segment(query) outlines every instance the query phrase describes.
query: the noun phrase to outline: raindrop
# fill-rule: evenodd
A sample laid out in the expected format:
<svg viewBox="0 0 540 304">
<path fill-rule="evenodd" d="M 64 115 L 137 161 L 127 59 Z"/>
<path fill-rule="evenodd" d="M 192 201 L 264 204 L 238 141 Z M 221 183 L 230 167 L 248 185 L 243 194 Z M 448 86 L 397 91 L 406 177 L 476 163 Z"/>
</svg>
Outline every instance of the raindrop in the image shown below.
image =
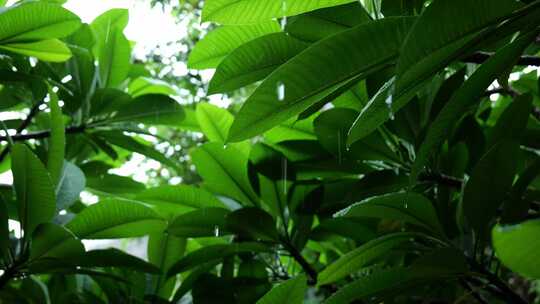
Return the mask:
<svg viewBox="0 0 540 304">
<path fill-rule="evenodd" d="M 219 237 L 220 235 L 220 230 L 218 225 L 215 225 L 214 228 L 214 235 L 215 237 Z"/>
<path fill-rule="evenodd" d="M 283 101 L 285 98 L 285 87 L 284 83 L 280 82 L 277 85 L 277 96 L 279 101 Z"/>
<path fill-rule="evenodd" d="M 287 179 L 288 163 L 287 158 L 283 158 L 282 166 L 282 170 L 283 188 L 283 192 L 286 196 L 287 192 Z"/>
<path fill-rule="evenodd" d="M 287 23 L 287 15 L 286 17 L 287 9 L 287 5 L 286 1 L 283 0 L 281 4 L 282 15 L 282 19 L 280 21 L 281 30 L 284 31 L 286 27 Z"/>
<path fill-rule="evenodd" d="M 224 144 L 223 147 L 224 150 L 227 149 L 227 144 Z"/>
<path fill-rule="evenodd" d="M 389 94 L 391 95 L 388 95 L 385 101 L 386 104 L 389 110 L 389 116 L 391 120 L 394 120 L 395 118 L 392 106 L 393 102 L 393 95 Z"/>
<path fill-rule="evenodd" d="M 337 132 L 337 136 L 338 154 L 338 162 L 341 166 L 342 158 L 342 152 L 341 145 L 342 147 L 341 140 L 341 133 L 339 129 Z"/>
<path fill-rule="evenodd" d="M 404 208 L 407 209 L 408 209 L 408 203 L 406 200 L 404 203 Z"/>
</svg>

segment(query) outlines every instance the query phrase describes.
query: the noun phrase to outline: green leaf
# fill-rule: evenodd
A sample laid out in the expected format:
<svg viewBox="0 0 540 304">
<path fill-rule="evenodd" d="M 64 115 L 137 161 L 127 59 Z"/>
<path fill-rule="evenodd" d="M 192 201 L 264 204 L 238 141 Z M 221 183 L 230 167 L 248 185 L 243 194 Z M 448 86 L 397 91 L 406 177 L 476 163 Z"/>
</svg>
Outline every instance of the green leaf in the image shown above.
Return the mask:
<svg viewBox="0 0 540 304">
<path fill-rule="evenodd" d="M 252 188 L 248 178 L 248 160 L 246 156 L 233 146 L 224 146 L 218 143 L 207 143 L 192 151 L 191 156 L 198 173 L 202 176 L 206 187 L 213 192 L 230 197 L 245 205 L 253 205 L 258 206 L 259 200 Z"/>
<path fill-rule="evenodd" d="M 144 184 L 135 181 L 131 178 L 117 175 L 109 174 L 101 174 L 97 176 L 91 176 L 87 177 L 86 182 L 87 188 L 101 192 L 113 194 L 133 194 L 145 190 L 146 188 Z"/>
<path fill-rule="evenodd" d="M 393 193 L 369 198 L 353 205 L 339 212 L 336 216 L 355 217 L 371 217 L 403 221 L 412 224 L 426 228 L 435 233 L 442 234 L 442 228 L 440 224 L 435 210 L 431 202 L 422 195 L 412 192 L 406 193 Z"/>
<path fill-rule="evenodd" d="M 279 32 L 266 35 L 245 43 L 234 50 L 221 61 L 209 85 L 208 94 L 223 93 L 235 90 L 247 85 L 263 79 L 278 67 L 305 49 L 308 45 L 284 33 Z"/>
<path fill-rule="evenodd" d="M 67 258 L 79 255 L 84 254 L 85 249 L 81 241 L 77 239 L 72 233 L 63 227 L 49 223 L 45 223 L 38 226 L 35 230 L 32 236 L 32 243 L 30 251 L 30 260 L 33 261 L 40 259 L 53 258 Z"/>
<path fill-rule="evenodd" d="M 503 202 L 507 193 L 511 188 L 517 166 L 517 158 L 515 157 L 519 152 L 519 142 L 512 140 L 505 140 L 500 142 L 487 151 L 474 168 L 466 185 L 464 190 L 462 204 L 463 211 L 469 225 L 479 234 L 478 238 L 483 238 L 488 230 L 488 224 L 496 215 L 498 209 Z"/>
<path fill-rule="evenodd" d="M 74 14 L 60 6 L 42 2 L 29 2 L 23 4 L 15 5 L 0 12 L 0 23 L 5 25 L 0 30 L 0 44 L 27 42 L 34 40 L 45 40 L 65 37 L 77 30 L 81 24 L 80 19 Z"/>
<path fill-rule="evenodd" d="M 68 47 L 58 39 L 47 39 L 49 40 L 35 41 L 37 42 L 15 43 L 8 43 L 0 45 L 0 49 L 2 49 L 27 56 L 31 56 L 44 61 L 55 62 L 62 62 L 66 61 L 72 57 L 72 53 Z"/>
<path fill-rule="evenodd" d="M 154 265 L 134 256 L 128 254 L 118 249 L 110 248 L 112 249 L 91 250 L 75 258 L 67 259 L 67 263 L 80 266 L 81 267 L 119 267 L 143 272 L 156 274 L 160 273 L 160 269 Z"/>
<path fill-rule="evenodd" d="M 342 4 L 353 2 L 355 0 L 292 0 L 274 1 L 270 2 L 263 0 L 209 0 L 204 4 L 202 21 L 212 21 L 223 24 L 242 24 L 257 23 L 271 20 L 275 18 L 295 15 L 314 10 L 326 7 L 336 6 Z"/>
<path fill-rule="evenodd" d="M 231 26 L 225 26 L 219 27 L 210 32 L 200 41 L 196 45 L 191 52 L 188 61 L 188 68 L 201 69 L 215 68 L 227 55 L 240 46 L 247 42 L 264 35 L 280 31 L 280 26 L 274 21 L 253 25 Z"/>
<path fill-rule="evenodd" d="M 496 78 L 498 76 L 512 66 L 530 42 L 534 35 L 529 34 L 518 39 L 512 43 L 506 46 L 489 59 L 477 69 L 457 91 L 439 113 L 434 121 L 428 129 L 428 132 L 421 146 L 412 169 L 410 177 L 411 184 L 415 181 L 428 160 L 430 155 L 448 138 L 449 133 L 448 131 L 461 116 L 470 108 L 476 106 L 478 100 L 485 93 L 483 93 Z"/>
<path fill-rule="evenodd" d="M 259 300 L 258 299 L 257 304 L 279 304 L 283 303 L 294 304 L 300 304 L 304 303 L 304 299 L 305 293 L 307 289 L 307 281 L 305 275 L 301 275 L 281 283 L 274 287 Z"/>
<path fill-rule="evenodd" d="M 306 119 L 301 120 L 291 119 L 279 125 L 264 133 L 264 138 L 268 141 L 272 143 L 277 143 L 285 141 L 294 140 L 313 140 L 317 139 L 313 126 L 313 122 L 316 116 L 311 117 Z"/>
<path fill-rule="evenodd" d="M 173 86 L 166 82 L 156 79 L 145 77 L 139 77 L 129 83 L 128 92 L 131 96 L 136 97 L 149 94 L 172 95 L 177 95 L 177 93 Z"/>
<path fill-rule="evenodd" d="M 276 229 L 276 224 L 272 216 L 260 208 L 250 207 L 252 208 L 243 208 L 235 211 L 227 215 L 226 220 L 226 229 L 242 236 L 247 236 L 256 239 L 268 240 L 273 241 L 277 241 L 279 237 L 278 233 Z"/>
<path fill-rule="evenodd" d="M 318 278 L 318 284 L 321 285 L 331 284 L 359 271 L 364 267 L 368 266 L 379 258 L 385 255 L 388 255 L 389 251 L 406 242 L 410 242 L 410 240 L 417 236 L 417 234 L 411 233 L 394 233 L 370 241 L 362 245 L 342 256 L 319 273 Z"/>
<path fill-rule="evenodd" d="M 360 24 L 371 21 L 371 18 L 359 1 L 355 1 L 348 4 L 321 9 L 293 17 L 287 20 L 285 31 L 293 37 L 306 41 L 317 41 Z"/>
<path fill-rule="evenodd" d="M 81 239 L 102 239 L 119 238 L 140 237 L 151 233 L 163 231 L 166 224 L 164 220 L 154 211 L 150 208 L 140 203 L 125 200 L 113 199 L 107 199 L 86 208 L 81 212 L 75 216 L 76 217 L 65 226 Z"/>
<path fill-rule="evenodd" d="M 204 263 L 220 260 L 226 257 L 232 256 L 241 253 L 253 253 L 268 252 L 270 248 L 260 243 L 252 243 L 247 242 L 243 243 L 224 244 L 216 245 L 211 245 L 203 247 L 188 254 L 172 266 L 167 275 L 170 276 L 180 273 L 198 266 Z"/>
<path fill-rule="evenodd" d="M 85 189 L 86 183 L 86 179 L 84 174 L 80 168 L 71 163 L 66 161 L 64 164 L 62 174 L 59 181 L 57 188 L 56 194 L 57 206 L 57 210 L 67 209 L 73 203 L 78 199 L 81 192 Z"/>
<path fill-rule="evenodd" d="M 58 96 L 51 90 L 49 90 L 49 95 L 50 99 L 49 103 L 50 113 L 49 115 L 50 119 L 50 136 L 48 144 L 49 146 L 48 152 L 47 169 L 49 170 L 53 184 L 55 185 L 57 189 L 59 188 L 61 176 L 63 171 L 66 140 L 65 128 L 62 111 L 59 105 Z"/>
<path fill-rule="evenodd" d="M 8 208 L 3 198 L 0 195 L 0 260 L 4 261 L 7 257 L 10 249 L 9 230 L 8 222 L 9 218 L 8 212 Z"/>
<path fill-rule="evenodd" d="M 160 268 L 161 274 L 156 278 L 154 278 L 153 285 L 156 294 L 157 294 L 163 298 L 169 298 L 174 290 L 176 278 L 165 278 L 164 276 L 173 264 L 175 263 L 183 256 L 186 249 L 186 239 L 173 236 L 167 233 L 156 233 L 150 235 L 148 241 L 148 259 L 150 263 L 156 265 Z"/>
<path fill-rule="evenodd" d="M 189 185 L 167 185 L 145 190 L 136 194 L 134 198 L 147 204 L 155 205 L 155 211 L 167 217 L 171 217 L 183 213 L 187 210 L 202 208 L 215 208 L 224 207 L 224 204 L 217 199 L 213 194 L 204 189 Z"/>
<path fill-rule="evenodd" d="M 198 123 L 203 133 L 208 139 L 210 141 L 216 142 L 224 144 L 231 125 L 232 125 L 234 119 L 233 115 L 226 110 L 213 105 L 208 103 L 198 103 L 196 110 L 196 114 Z"/>
<path fill-rule="evenodd" d="M 45 167 L 41 162 L 25 144 L 15 144 L 12 149 L 11 159 L 15 192 L 16 192 L 18 207 L 18 214 L 21 225 L 25 232 L 25 238 L 29 238 L 36 227 L 42 223 L 49 222 L 55 214 L 56 207 L 55 198 L 54 187 L 49 174 Z"/>
<path fill-rule="evenodd" d="M 388 18 L 363 24 L 315 43 L 304 51 L 281 66 L 268 76 L 243 105 L 234 122 L 229 135 L 229 141 L 240 141 L 262 133 L 283 122 L 301 113 L 306 109 L 350 83 L 386 66 L 395 60 L 405 35 L 415 19 L 407 18 Z M 349 41 L 370 41 L 370 44 L 356 44 Z"/>
<path fill-rule="evenodd" d="M 455 1 L 443 0 L 432 2 L 418 19 L 404 43 L 397 66 L 397 79 L 396 88 L 398 92 L 413 87 L 415 83 L 423 81 L 461 55 L 463 46 L 469 41 L 471 35 L 484 29 L 489 26 L 494 25 L 502 21 L 515 10 L 521 7 L 518 2 L 510 0 L 503 0 L 494 5 L 493 1 L 487 0 L 473 1 L 461 0 Z"/>
<path fill-rule="evenodd" d="M 502 261 L 502 263 L 513 271 L 529 278 L 536 279 L 540 279 L 540 266 L 537 262 L 540 257 L 540 244 L 538 241 L 538 235 L 540 235 L 540 220 L 530 220 L 519 224 L 510 226 L 498 225 L 493 228 L 492 233 L 493 246 L 495 249 L 497 257 Z"/>
<path fill-rule="evenodd" d="M 489 135 L 487 147 L 491 147 L 498 142 L 503 140 L 520 139 L 527 126 L 528 119 L 533 109 L 533 96 L 528 93 L 516 97 L 512 103 L 508 106 L 498 119 L 496 124 Z"/>
<path fill-rule="evenodd" d="M 102 86 L 103 87 L 111 88 L 119 86 L 126 78 L 130 70 L 131 47 L 129 42 L 122 32 L 119 28 L 111 28 L 107 33 L 103 46 L 99 50 L 97 55 L 99 63 L 99 73 Z"/>
<path fill-rule="evenodd" d="M 224 232 L 225 228 L 225 220 L 230 211 L 223 208 L 204 208 L 189 212 L 176 217 L 167 227 L 167 231 L 174 236 L 183 237 L 199 237 L 218 236 Z"/>
<path fill-rule="evenodd" d="M 180 125 L 185 116 L 182 106 L 173 99 L 166 95 L 156 94 L 148 94 L 137 97 L 122 107 L 118 108 L 116 115 L 109 119 L 108 122 L 123 122 L 140 123 L 152 125 L 165 125 L 176 126 Z"/>
</svg>

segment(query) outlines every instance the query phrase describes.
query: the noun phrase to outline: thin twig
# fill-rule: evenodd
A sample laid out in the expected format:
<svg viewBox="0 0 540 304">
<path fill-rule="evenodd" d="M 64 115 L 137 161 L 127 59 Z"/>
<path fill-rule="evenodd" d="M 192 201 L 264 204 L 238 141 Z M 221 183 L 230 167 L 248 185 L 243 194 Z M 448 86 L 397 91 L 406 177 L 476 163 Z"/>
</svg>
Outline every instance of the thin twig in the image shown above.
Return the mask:
<svg viewBox="0 0 540 304">
<path fill-rule="evenodd" d="M 482 52 L 476 52 L 462 60 L 463 62 L 470 63 L 480 64 L 484 62 L 490 58 L 493 54 L 494 53 Z M 524 55 L 519 58 L 516 64 L 516 65 L 525 66 L 540 66 L 540 57 L 534 56 Z"/>
</svg>

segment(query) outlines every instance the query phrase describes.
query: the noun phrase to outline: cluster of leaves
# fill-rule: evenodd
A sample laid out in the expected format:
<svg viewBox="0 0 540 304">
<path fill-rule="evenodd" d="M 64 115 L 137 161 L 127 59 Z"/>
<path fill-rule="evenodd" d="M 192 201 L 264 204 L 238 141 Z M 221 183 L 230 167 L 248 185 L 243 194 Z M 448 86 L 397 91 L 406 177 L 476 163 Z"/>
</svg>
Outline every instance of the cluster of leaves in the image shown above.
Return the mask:
<svg viewBox="0 0 540 304">
<path fill-rule="evenodd" d="M 540 165 L 540 84 L 537 71 L 528 66 L 539 66 L 540 1 L 489 0 L 375 1 L 365 6 L 357 0 L 286 0 L 280 1 L 206 0 L 202 20 L 219 24 L 193 48 L 187 64 L 194 69 L 216 69 L 207 93 L 227 93 L 253 85 L 257 86 L 236 114 L 202 101 L 193 109 L 183 107 L 171 98 L 168 84 L 149 79 L 145 70 L 129 61 L 129 43 L 121 33 L 127 22 L 126 11 L 110 10 L 89 25 L 81 24 L 75 16 L 49 1 L 25 2 L 0 12 L 0 21 L 12 28 L 0 43 L 4 51 L 1 94 L 11 97 L 12 103 L 3 109 L 30 109 L 25 120 L 4 122 L 7 134 L 1 138 L 9 151 L 14 183 L 4 188 L 0 234 L 3 274 L 0 280 L 0 297 L 13 301 L 99 303 L 105 302 L 196 303 L 437 303 L 442 302 L 527 303 L 529 296 L 508 283 L 540 279 L 539 249 Z M 164 155 L 136 134 L 149 135 L 148 126 L 201 132 L 207 141 L 190 151 L 190 158 L 202 180 L 199 185 L 149 187 L 109 172 L 134 151 L 181 173 L 176 160 Z M 148 262 L 115 249 L 86 251 L 81 240 L 130 238 L 148 236 Z M 99 202 L 88 206 L 77 200 L 83 188 L 99 196 Z M 19 238 L 9 232 L 8 220 L 18 220 L 23 232 Z"/>
</svg>

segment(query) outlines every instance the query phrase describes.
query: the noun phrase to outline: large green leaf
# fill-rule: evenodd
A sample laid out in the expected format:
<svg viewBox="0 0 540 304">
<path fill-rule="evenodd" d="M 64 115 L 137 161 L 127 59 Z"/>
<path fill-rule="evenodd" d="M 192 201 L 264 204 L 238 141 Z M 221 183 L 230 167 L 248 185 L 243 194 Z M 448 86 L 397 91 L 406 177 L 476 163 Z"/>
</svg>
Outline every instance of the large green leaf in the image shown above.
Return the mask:
<svg viewBox="0 0 540 304">
<path fill-rule="evenodd" d="M 47 222 L 51 220 L 55 213 L 56 207 L 54 187 L 49 174 L 45 167 L 29 148 L 23 144 L 15 144 L 12 149 L 11 159 L 13 178 L 13 182 L 17 198 L 18 210 L 18 215 L 21 225 L 25 232 L 25 236 L 28 240 L 34 230 L 39 224 Z"/>
<path fill-rule="evenodd" d="M 175 185 L 177 186 L 167 185 L 145 190 L 136 194 L 134 198 L 145 203 L 154 205 L 157 212 L 166 216 L 170 217 L 198 208 L 224 207 L 224 204 L 219 201 L 215 196 L 206 190 L 189 185 Z"/>
<path fill-rule="evenodd" d="M 252 238 L 273 241 L 277 241 L 279 237 L 276 227 L 276 223 L 270 214 L 259 208 L 249 207 L 233 211 L 233 212 L 227 215 L 226 220 L 226 224 L 227 230 L 238 234 L 242 236 L 246 236 Z"/>
<path fill-rule="evenodd" d="M 70 205 L 78 199 L 81 192 L 85 189 L 86 183 L 86 179 L 84 174 L 79 167 L 76 166 L 72 163 L 65 161 L 64 164 L 57 188 L 56 194 L 57 206 L 57 210 L 67 209 Z"/>
<path fill-rule="evenodd" d="M 160 273 L 160 269 L 154 265 L 139 258 L 123 252 L 124 251 L 112 248 L 110 249 L 102 249 L 89 251 L 77 257 L 71 259 L 67 259 L 67 264 L 77 265 L 83 267 L 117 267 L 135 270 L 138 271 L 155 274 Z"/>
<path fill-rule="evenodd" d="M 154 211 L 145 205 L 135 202 L 117 199 L 108 199 L 87 207 L 65 226 L 80 238 L 87 239 L 97 239 L 139 237 L 152 233 L 163 231 L 166 224 L 164 220 Z"/>
<path fill-rule="evenodd" d="M 0 12 L 0 24 L 5 25 L 0 28 L 0 44 L 27 42 L 35 40 L 43 40 L 59 38 L 64 38 L 79 28 L 81 24 L 80 19 L 74 14 L 58 5 L 41 2 L 30 2 L 13 6 Z"/>
<path fill-rule="evenodd" d="M 235 243 L 231 244 L 211 245 L 203 247 L 188 254 L 172 266 L 168 273 L 168 277 L 185 271 L 198 266 L 204 263 L 224 259 L 222 258 L 242 253 L 247 253 L 251 252 L 256 253 L 269 251 L 269 247 L 260 243 Z"/>
<path fill-rule="evenodd" d="M 72 55 L 70 49 L 63 43 L 57 39 L 50 39 L 46 40 L 32 42 L 22 43 L 8 43 L 0 45 L 0 49 L 2 49 L 27 56 L 31 56 L 44 61 L 57 62 L 62 62 L 68 60 Z"/>
<path fill-rule="evenodd" d="M 410 177 L 411 183 L 415 182 L 430 156 L 449 136 L 449 130 L 460 117 L 472 107 L 474 107 L 483 94 L 484 90 L 502 73 L 512 67 L 514 63 L 535 36 L 530 34 L 524 36 L 503 48 L 478 68 L 457 91 L 439 113 L 434 121 L 428 129 L 428 132 L 421 146 L 412 169 Z"/>
<path fill-rule="evenodd" d="M 436 233 L 442 233 L 442 229 L 439 222 L 436 212 L 431 202 L 422 195 L 411 192 L 406 193 L 395 193 L 372 197 L 351 206 L 339 212 L 338 215 L 348 217 L 372 217 L 384 219 L 399 220 L 419 226 L 427 228 Z"/>
<path fill-rule="evenodd" d="M 148 241 L 148 250 L 147 248 L 149 262 L 159 267 L 161 271 L 161 274 L 153 280 L 153 288 L 156 294 L 157 294 L 163 298 L 169 298 L 174 290 L 176 281 L 175 277 L 167 279 L 165 275 L 171 266 L 179 260 L 184 254 L 187 242 L 185 238 L 179 238 L 167 233 L 156 233 L 150 235 Z"/>
<path fill-rule="evenodd" d="M 319 273 L 318 278 L 318 284 L 320 285 L 331 284 L 359 271 L 364 267 L 368 266 L 377 259 L 388 254 L 389 251 L 401 244 L 406 242 L 410 242 L 410 239 L 414 239 L 417 235 L 412 233 L 395 233 L 372 240 L 364 244 L 342 256 Z"/>
<path fill-rule="evenodd" d="M 389 18 L 364 24 L 322 40 L 316 43 L 277 69 L 267 78 L 262 83 L 248 99 L 239 112 L 229 134 L 229 141 L 240 141 L 262 133 L 294 116 L 299 114 L 352 81 L 384 67 L 390 64 L 395 60 L 402 42 L 409 28 L 416 19 L 405 17 L 403 18 Z M 351 43 L 351 41 L 370 41 L 370 44 Z"/>
<path fill-rule="evenodd" d="M 472 1 L 464 0 L 442 0 L 433 2 L 418 19 L 404 43 L 397 66 L 397 79 L 396 88 L 398 92 L 414 86 L 417 82 L 422 81 L 448 64 L 462 54 L 462 48 L 473 34 L 501 21 L 507 16 L 520 7 L 518 2 L 510 0 L 503 0 L 495 3 L 489 0 Z"/>
<path fill-rule="evenodd" d="M 300 304 L 304 303 L 304 296 L 307 289 L 307 281 L 305 275 L 301 275 L 291 279 L 290 279 L 274 287 L 257 302 L 257 304 L 279 304 L 283 303 L 294 304 Z"/>
<path fill-rule="evenodd" d="M 217 142 L 223 144 L 225 143 L 230 127 L 232 124 L 234 119 L 233 115 L 226 110 L 213 105 L 208 103 L 200 103 L 197 105 L 196 114 L 198 123 L 204 135 L 207 137 L 209 141 Z"/>
<path fill-rule="evenodd" d="M 170 222 L 167 228 L 168 233 L 180 237 L 197 237 L 218 236 L 224 233 L 225 227 L 225 220 L 230 211 L 223 208 L 202 208 L 197 210 L 180 215 Z"/>
<path fill-rule="evenodd" d="M 50 90 L 49 95 L 50 99 L 49 103 L 50 111 L 49 117 L 50 125 L 50 133 L 48 154 L 47 167 L 50 173 L 52 181 L 57 188 L 58 188 L 63 170 L 64 165 L 65 145 L 66 144 L 64 120 L 63 119 L 62 110 L 59 105 L 58 96 Z"/>
<path fill-rule="evenodd" d="M 355 0 L 288 0 L 276 1 L 254 0 L 210 0 L 205 3 L 202 17 L 203 21 L 212 21 L 224 24 L 243 24 L 256 23 L 264 21 L 268 21 L 278 17 L 291 16 L 314 10 L 321 8 L 335 6 L 342 4 L 353 2 Z"/>
<path fill-rule="evenodd" d="M 266 35 L 248 42 L 242 45 L 233 51 L 219 64 L 215 73 L 209 85 L 208 94 L 222 93 L 238 89 L 244 86 L 263 79 L 278 67 L 305 49 L 308 45 L 284 33 L 280 32 Z"/>
<path fill-rule="evenodd" d="M 286 24 L 285 31 L 289 34 L 304 41 L 316 41 L 335 34 L 341 31 L 346 30 L 362 23 L 371 21 L 371 18 L 359 1 L 355 1 L 348 4 L 321 9 L 290 18 Z"/>
<path fill-rule="evenodd" d="M 30 251 L 30 261 L 34 260 L 48 258 L 67 258 L 83 254 L 85 249 L 81 241 L 75 238 L 75 236 L 69 231 L 63 227 L 48 223 L 46 223 L 38 226 L 34 232 L 32 238 L 32 243 Z"/>
<path fill-rule="evenodd" d="M 3 198 L 0 196 L 0 260 L 4 261 L 3 260 L 7 258 L 10 249 L 9 230 L 9 224 L 8 220 L 9 220 L 8 208 Z"/>
<path fill-rule="evenodd" d="M 474 168 L 464 190 L 462 204 L 463 211 L 469 225 L 479 234 L 478 237 L 483 238 L 489 229 L 488 224 L 495 216 L 507 193 L 511 188 L 517 166 L 517 158 L 515 157 L 519 152 L 519 142 L 515 140 L 503 140 L 487 151 Z"/>
<path fill-rule="evenodd" d="M 540 220 L 530 220 L 519 224 L 508 226 L 498 225 L 493 228 L 492 233 L 493 246 L 494 246 L 497 256 L 502 262 L 505 265 L 513 271 L 530 278 L 536 279 L 540 279 L 540 266 L 537 261 L 540 259 L 540 242 L 537 241 L 540 234 Z"/>
<path fill-rule="evenodd" d="M 130 63 L 131 49 L 130 44 L 124 35 L 123 32 L 128 22 L 129 14 L 127 9 L 112 9 L 100 15 L 91 23 L 91 27 L 94 32 L 97 39 L 93 49 L 93 53 L 99 62 L 99 73 L 102 87 L 117 87 L 127 76 L 130 69 Z"/>
<path fill-rule="evenodd" d="M 173 99 L 166 95 L 156 94 L 146 94 L 135 98 L 125 105 L 117 109 L 116 114 L 107 121 L 110 122 L 132 122 L 153 125 L 164 125 L 177 126 L 181 123 L 185 116 L 182 106 Z"/>
<path fill-rule="evenodd" d="M 214 68 L 231 52 L 243 44 L 256 38 L 272 33 L 280 31 L 279 25 L 274 21 L 254 25 L 230 26 L 219 27 L 209 33 L 200 41 L 196 45 L 191 52 L 188 61 L 188 67 L 196 69 L 201 69 Z"/>
<path fill-rule="evenodd" d="M 221 194 L 232 198 L 245 205 L 253 205 L 258 206 L 259 200 L 253 190 L 248 178 L 248 160 L 246 156 L 233 146 L 224 146 L 218 143 L 207 143 L 193 150 L 191 154 L 192 159 L 197 169 L 197 172 L 202 176 L 206 186 L 213 192 Z"/>
</svg>

